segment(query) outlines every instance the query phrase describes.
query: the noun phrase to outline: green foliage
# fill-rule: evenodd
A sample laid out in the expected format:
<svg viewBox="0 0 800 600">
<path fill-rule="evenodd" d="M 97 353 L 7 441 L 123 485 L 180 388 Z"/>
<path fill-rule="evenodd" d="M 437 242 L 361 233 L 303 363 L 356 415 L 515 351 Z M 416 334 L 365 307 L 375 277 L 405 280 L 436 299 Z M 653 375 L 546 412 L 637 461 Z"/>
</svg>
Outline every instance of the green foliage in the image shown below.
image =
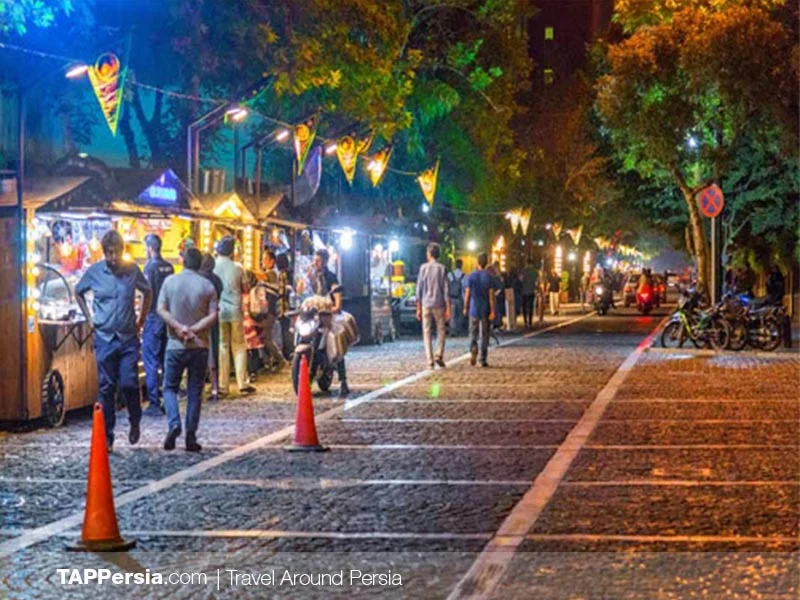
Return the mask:
<svg viewBox="0 0 800 600">
<path fill-rule="evenodd" d="M 672 229 L 682 221 L 676 200 L 683 199 L 684 220 L 696 212 L 692 190 L 712 180 L 725 182 L 730 171 L 743 159 L 741 147 L 749 145 L 764 148 L 769 145 L 789 155 L 797 155 L 793 149 L 797 128 L 797 98 L 796 45 L 791 30 L 769 12 L 750 3 L 712 1 L 680 3 L 669 0 L 650 2 L 633 0 L 617 3 L 618 17 L 626 20 L 647 5 L 655 18 L 645 26 L 635 20 L 625 21 L 636 28 L 630 37 L 609 46 L 599 62 L 606 72 L 597 82 L 597 110 L 621 171 L 634 175 L 639 184 L 664 190 L 646 202 L 656 219 L 666 215 Z M 692 228 L 695 249 L 700 257 L 707 252 L 699 219 Z M 695 147 L 687 143 L 691 137 L 697 142 Z M 750 173 L 757 166 L 751 164 L 746 167 Z M 666 205 L 670 209 L 658 214 Z"/>
<path fill-rule="evenodd" d="M 0 0 L 0 34 L 11 34 L 24 35 L 31 27 L 44 29 L 52 27 L 60 14 L 68 15 L 72 12 L 73 6 L 72 0 Z"/>
</svg>

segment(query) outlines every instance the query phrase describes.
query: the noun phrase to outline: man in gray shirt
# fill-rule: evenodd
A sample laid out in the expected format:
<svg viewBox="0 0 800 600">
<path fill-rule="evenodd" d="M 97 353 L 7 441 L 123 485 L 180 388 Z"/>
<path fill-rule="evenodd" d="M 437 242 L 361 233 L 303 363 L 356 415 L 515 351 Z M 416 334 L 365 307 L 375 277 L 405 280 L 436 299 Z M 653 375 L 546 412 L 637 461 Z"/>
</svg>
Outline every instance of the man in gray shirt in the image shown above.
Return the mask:
<svg viewBox="0 0 800 600">
<path fill-rule="evenodd" d="M 108 450 L 113 449 L 116 414 L 115 399 L 119 387 L 126 401 L 130 425 L 129 442 L 136 445 L 140 436 L 141 408 L 138 375 L 140 348 L 139 335 L 152 302 L 152 293 L 150 285 L 137 265 L 123 262 L 124 241 L 116 230 L 110 230 L 102 236 L 101 244 L 105 259 L 90 266 L 75 287 L 76 300 L 87 320 L 93 322 L 95 339 L 95 355 L 99 387 L 98 400 L 103 408 Z M 137 290 L 144 296 L 138 319 L 135 310 L 135 296 Z M 93 312 L 89 311 L 85 295 L 89 292 L 93 292 Z"/>
<path fill-rule="evenodd" d="M 186 419 L 186 451 L 198 452 L 203 448 L 197 443 L 196 436 L 200 415 L 202 392 L 207 367 L 210 341 L 210 329 L 217 319 L 217 293 L 212 283 L 198 272 L 202 263 L 202 253 L 196 248 L 188 248 L 184 256 L 184 270 L 179 274 L 170 276 L 164 281 L 158 300 L 157 311 L 168 327 L 168 339 L 164 369 L 164 399 L 169 429 L 164 444 L 164 450 L 174 450 L 177 437 L 181 434 L 181 420 L 177 396 L 184 370 L 188 370 L 188 399 Z"/>
<path fill-rule="evenodd" d="M 451 313 L 449 290 L 445 267 L 438 260 L 440 253 L 440 248 L 438 244 L 430 243 L 427 249 L 427 258 L 428 262 L 422 265 L 419 272 L 416 291 L 417 303 L 417 319 L 423 322 L 423 335 L 428 363 L 431 369 L 436 365 L 445 368 L 444 356 L 446 333 L 446 322 L 450 319 Z M 432 321 L 436 321 L 437 337 L 437 351 L 434 357 L 432 345 Z"/>
</svg>

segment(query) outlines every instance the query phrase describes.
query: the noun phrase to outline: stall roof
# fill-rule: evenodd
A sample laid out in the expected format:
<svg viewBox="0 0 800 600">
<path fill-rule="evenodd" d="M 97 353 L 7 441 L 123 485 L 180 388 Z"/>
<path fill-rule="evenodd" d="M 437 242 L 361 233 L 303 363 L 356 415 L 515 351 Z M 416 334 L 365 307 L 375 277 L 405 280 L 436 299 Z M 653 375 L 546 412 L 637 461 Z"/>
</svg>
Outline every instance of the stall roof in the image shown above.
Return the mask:
<svg viewBox="0 0 800 600">
<path fill-rule="evenodd" d="M 246 225 L 256 225 L 259 221 L 253 214 L 251 210 L 236 192 L 228 192 L 221 194 L 206 194 L 199 196 L 199 201 L 202 208 L 206 213 L 218 218 L 231 220 L 240 222 Z"/>
<path fill-rule="evenodd" d="M 23 193 L 23 204 L 27 207 L 34 209 L 51 200 L 62 197 L 76 189 L 91 178 L 87 176 L 74 176 L 70 177 L 28 177 L 24 180 Z"/>
<path fill-rule="evenodd" d="M 130 214 L 182 214 L 201 210 L 201 205 L 171 169 L 109 169 L 110 177 L 99 176 L 82 176 L 83 181 L 75 187 L 62 189 L 48 198 L 42 193 L 37 196 L 43 203 L 38 210 L 43 213 L 56 212 L 114 212 Z M 62 177 L 53 179 L 78 179 L 78 177 Z"/>
</svg>

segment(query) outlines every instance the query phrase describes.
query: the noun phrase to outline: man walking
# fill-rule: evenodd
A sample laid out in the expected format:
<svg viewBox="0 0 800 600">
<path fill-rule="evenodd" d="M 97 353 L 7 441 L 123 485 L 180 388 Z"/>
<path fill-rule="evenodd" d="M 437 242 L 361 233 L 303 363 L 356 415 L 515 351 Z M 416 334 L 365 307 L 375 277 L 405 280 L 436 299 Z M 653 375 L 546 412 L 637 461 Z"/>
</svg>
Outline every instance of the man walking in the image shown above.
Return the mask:
<svg viewBox="0 0 800 600">
<path fill-rule="evenodd" d="M 416 292 L 417 298 L 417 319 L 423 322 L 423 336 L 428 363 L 431 369 L 436 365 L 445 368 L 444 355 L 446 334 L 445 327 L 451 316 L 451 307 L 447 280 L 445 268 L 438 260 L 440 253 L 440 246 L 435 243 L 430 243 L 427 248 L 427 263 L 422 265 L 419 272 Z M 432 345 L 432 325 L 435 320 L 437 331 L 437 350 L 434 356 Z"/>
<path fill-rule="evenodd" d="M 534 262 L 532 258 L 528 258 L 527 263 L 522 272 L 522 277 L 521 281 L 522 287 L 521 291 L 522 297 L 522 309 L 525 327 L 530 330 L 533 326 L 535 301 L 538 284 L 538 270 L 534 267 Z"/>
<path fill-rule="evenodd" d="M 148 408 L 144 411 L 144 415 L 159 417 L 165 412 L 161 398 L 161 381 L 160 372 L 163 367 L 167 342 L 167 336 L 166 325 L 156 311 L 156 303 L 163 283 L 166 278 L 174 273 L 174 269 L 171 264 L 163 259 L 161 254 L 162 240 L 158 235 L 149 234 L 144 238 L 148 260 L 144 269 L 144 275 L 151 287 L 154 301 L 149 312 L 146 317 L 142 334 L 142 356 L 144 365 L 147 397 L 149 404 Z"/>
<path fill-rule="evenodd" d="M 99 388 L 99 401 L 103 407 L 108 450 L 113 449 L 116 414 L 115 400 L 119 388 L 126 402 L 130 424 L 129 437 L 130 444 L 136 444 L 140 437 L 141 408 L 138 375 L 138 368 L 140 349 L 139 335 L 152 303 L 151 287 L 137 265 L 122 262 L 124 243 L 120 234 L 113 229 L 102 236 L 101 244 L 105 259 L 94 264 L 83 275 L 75 288 L 76 300 L 87 320 L 93 322 L 95 334 L 95 351 Z M 135 296 L 137 289 L 143 296 L 141 311 L 137 319 L 135 308 Z M 93 309 L 91 314 L 84 296 L 89 291 L 93 292 Z"/>
<path fill-rule="evenodd" d="M 556 316 L 560 311 L 560 279 L 555 269 L 553 269 L 548 278 L 549 296 L 551 316 Z"/>
<path fill-rule="evenodd" d="M 199 272 L 203 259 L 202 254 L 196 247 L 185 250 L 184 269 L 180 274 L 170 276 L 164 281 L 157 305 L 158 314 L 168 326 L 169 338 L 166 350 L 164 396 L 168 420 L 168 433 L 164 443 L 164 450 L 174 450 L 176 440 L 181 434 L 181 420 L 177 395 L 184 371 L 188 371 L 187 379 L 186 450 L 190 452 L 199 452 L 203 448 L 197 443 L 196 434 L 200 417 L 202 393 L 208 361 L 210 341 L 210 329 L 217 319 L 217 294 L 212 283 Z"/>
<path fill-rule="evenodd" d="M 239 392 L 244 395 L 251 394 L 257 390 L 249 383 L 247 369 L 247 350 L 244 335 L 242 296 L 247 290 L 243 267 L 232 260 L 235 246 L 234 237 L 226 236 L 218 244 L 219 255 L 213 272 L 223 281 L 223 290 L 219 304 L 220 345 L 219 352 L 220 394 L 225 397 L 229 392 L 230 384 L 230 368 L 231 352 L 233 355 L 236 379 Z"/>
<path fill-rule="evenodd" d="M 490 333 L 490 324 L 495 318 L 495 282 L 486 269 L 488 258 L 484 252 L 478 255 L 478 268 L 467 277 L 464 315 L 469 317 L 471 365 L 475 366 L 479 358 L 482 367 L 488 367 L 487 357 Z"/>
<path fill-rule="evenodd" d="M 274 332 L 278 315 L 279 285 L 278 274 L 275 269 L 276 265 L 276 254 L 270 250 L 266 250 L 264 256 L 264 269 L 266 280 L 258 282 L 251 292 L 251 316 L 259 324 L 264 363 L 270 369 L 281 370 L 286 364 L 283 354 L 276 344 L 274 338 Z"/>
<path fill-rule="evenodd" d="M 448 294 L 450 301 L 451 310 L 450 325 L 450 332 L 451 336 L 456 336 L 460 334 L 462 329 L 462 316 L 464 305 L 463 296 L 464 288 L 463 284 L 465 275 L 462 269 L 463 265 L 462 259 L 457 259 L 455 263 L 455 269 L 448 274 Z"/>
<path fill-rule="evenodd" d="M 590 287 L 590 275 L 588 271 L 584 271 L 581 277 L 579 289 L 581 305 L 582 312 L 585 312 L 585 306 L 587 302 L 587 298 Z"/>
</svg>

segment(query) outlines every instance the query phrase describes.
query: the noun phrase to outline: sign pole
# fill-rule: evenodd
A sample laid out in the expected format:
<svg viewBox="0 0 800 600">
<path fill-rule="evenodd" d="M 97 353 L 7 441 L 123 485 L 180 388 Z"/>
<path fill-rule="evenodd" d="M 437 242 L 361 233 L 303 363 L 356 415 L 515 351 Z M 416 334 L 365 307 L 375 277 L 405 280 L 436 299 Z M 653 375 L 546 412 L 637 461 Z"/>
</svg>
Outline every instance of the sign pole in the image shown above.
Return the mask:
<svg viewBox="0 0 800 600">
<path fill-rule="evenodd" d="M 718 217 L 711 217 L 711 273 L 710 282 L 711 286 L 710 295 L 712 304 L 716 304 L 718 300 L 718 291 L 719 257 L 718 248 L 717 225 L 717 221 Z"/>
</svg>

